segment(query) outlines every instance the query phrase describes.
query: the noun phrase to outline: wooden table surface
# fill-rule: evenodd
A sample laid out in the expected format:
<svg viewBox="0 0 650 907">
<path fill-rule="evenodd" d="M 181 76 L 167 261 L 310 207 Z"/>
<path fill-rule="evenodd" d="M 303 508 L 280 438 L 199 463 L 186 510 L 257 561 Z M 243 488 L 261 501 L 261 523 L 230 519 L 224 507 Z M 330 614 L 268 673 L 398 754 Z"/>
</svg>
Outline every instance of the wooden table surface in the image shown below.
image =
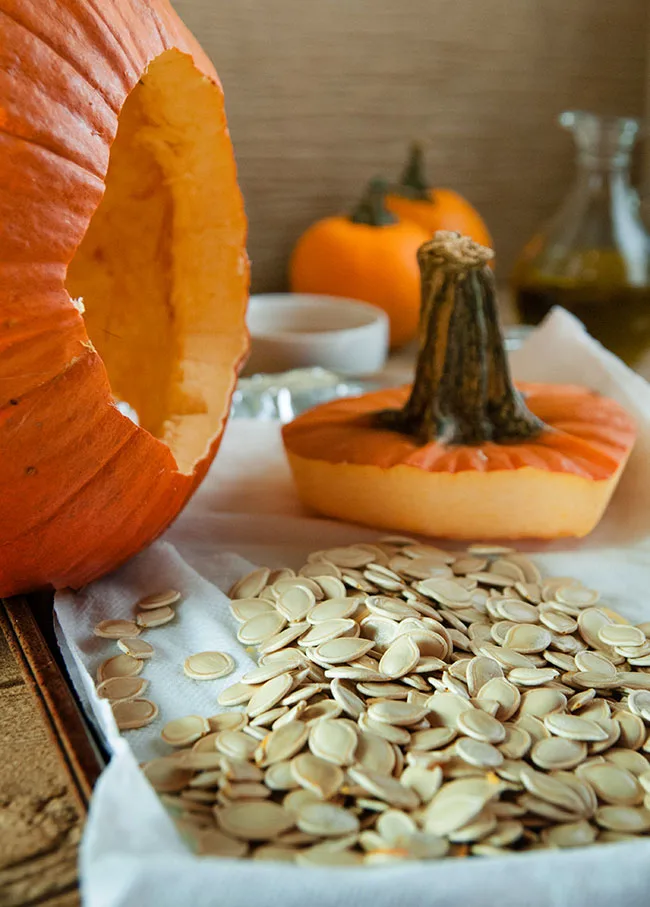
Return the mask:
<svg viewBox="0 0 650 907">
<path fill-rule="evenodd" d="M 72 789 L 54 740 L 0 627 L 0 906 L 7 907 L 42 905 L 46 907 L 70 907 L 79 903 L 77 888 L 77 847 L 81 833 L 83 812 Z"/>
</svg>

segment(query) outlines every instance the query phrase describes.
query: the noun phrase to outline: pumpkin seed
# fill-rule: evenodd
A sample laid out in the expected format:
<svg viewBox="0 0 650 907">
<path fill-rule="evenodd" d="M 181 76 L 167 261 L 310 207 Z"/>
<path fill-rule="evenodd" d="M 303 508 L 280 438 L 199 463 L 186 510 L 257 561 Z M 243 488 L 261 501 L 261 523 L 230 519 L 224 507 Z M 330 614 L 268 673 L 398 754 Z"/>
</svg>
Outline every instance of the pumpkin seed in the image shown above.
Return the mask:
<svg viewBox="0 0 650 907">
<path fill-rule="evenodd" d="M 280 702 L 293 687 L 293 679 L 290 673 L 286 672 L 279 675 L 266 682 L 256 689 L 247 704 L 246 709 L 247 714 L 252 718 L 270 710 Z"/>
<path fill-rule="evenodd" d="M 402 677 L 410 672 L 417 664 L 420 658 L 420 648 L 410 636 L 402 635 L 390 644 L 383 655 L 379 663 L 379 672 L 392 679 Z"/>
<path fill-rule="evenodd" d="M 144 640 L 134 637 L 129 637 L 125 638 L 121 638 L 117 640 L 117 645 L 120 650 L 131 657 L 142 660 L 146 660 L 152 657 L 154 653 L 154 649 L 152 645 Z"/>
<path fill-rule="evenodd" d="M 242 578 L 232 586 L 229 592 L 230 599 L 240 599 L 253 598 L 259 595 L 266 585 L 270 575 L 270 571 L 266 568 L 258 568 Z"/>
<path fill-rule="evenodd" d="M 140 627 L 134 621 L 128 620 L 115 619 L 113 620 L 104 620 L 99 622 L 95 627 L 93 632 L 96 636 L 109 639 L 118 639 L 121 637 L 136 637 L 140 632 Z"/>
<path fill-rule="evenodd" d="M 340 807 L 327 803 L 306 803 L 296 811 L 296 824 L 301 831 L 325 837 L 336 837 L 353 834 L 359 831 L 359 821 L 355 815 Z"/>
<path fill-rule="evenodd" d="M 544 725 L 552 734 L 569 739 L 585 741 L 601 741 L 607 739 L 608 734 L 601 726 L 594 721 L 579 716 L 559 713 L 551 713 L 544 717 Z"/>
<path fill-rule="evenodd" d="M 475 766 L 485 768 L 492 768 L 497 767 L 502 764 L 504 760 L 504 756 L 496 747 L 491 744 L 467 737 L 463 737 L 458 739 L 455 744 L 455 752 L 463 761 Z"/>
<path fill-rule="evenodd" d="M 370 794 L 394 806 L 406 809 L 415 809 L 419 803 L 419 798 L 413 789 L 404 787 L 396 780 L 390 777 L 371 770 L 351 767 L 348 770 L 350 777 Z"/>
<path fill-rule="evenodd" d="M 368 716 L 371 720 L 396 726 L 411 726 L 418 723 L 424 718 L 428 711 L 428 707 L 418 706 L 408 701 L 392 700 L 385 700 L 373 704 L 368 707 Z"/>
<path fill-rule="evenodd" d="M 136 607 L 141 610 L 153 610 L 165 606 L 169 606 L 178 602 L 181 598 L 181 593 L 176 590 L 169 589 L 161 592 L 151 594 L 144 597 L 139 600 Z"/>
<path fill-rule="evenodd" d="M 98 684 L 96 692 L 99 698 L 107 699 L 114 703 L 134 699 L 144 693 L 148 685 L 148 680 L 135 676 L 117 676 L 108 679 Z"/>
<path fill-rule="evenodd" d="M 572 768 L 584 761 L 587 755 L 587 745 L 580 741 L 557 737 L 539 739 L 533 746 L 531 752 L 531 758 L 537 767 L 550 771 L 555 770 Z"/>
<path fill-rule="evenodd" d="M 268 840 L 276 837 L 286 831 L 294 825 L 294 819 L 281 805 L 265 800 L 252 800 L 233 804 L 217 810 L 217 820 L 221 829 L 227 834 L 235 838 L 246 840 Z"/>
<path fill-rule="evenodd" d="M 217 698 L 217 702 L 221 705 L 226 706 L 230 706 L 239 705 L 248 702 L 254 694 L 255 688 L 244 683 L 238 682 L 220 692 Z"/>
<path fill-rule="evenodd" d="M 459 714 L 457 720 L 458 729 L 463 733 L 476 740 L 487 743 L 500 743 L 505 739 L 506 731 L 500 721 L 483 711 L 478 709 L 469 709 Z"/>
<path fill-rule="evenodd" d="M 215 651 L 207 651 L 205 652 L 197 653 L 186 658 L 183 668 L 186 676 L 198 680 L 212 680 L 220 678 L 233 672 L 235 666 L 233 658 L 226 653 Z"/>
<path fill-rule="evenodd" d="M 261 613 L 244 622 L 239 629 L 237 637 L 240 642 L 245 645 L 256 645 L 263 642 L 278 633 L 286 625 L 287 621 L 285 617 L 276 611 L 270 611 Z"/>
<path fill-rule="evenodd" d="M 340 767 L 311 753 L 304 753 L 293 758 L 290 763 L 292 777 L 301 787 L 314 793 L 322 800 L 329 800 L 339 791 L 345 780 L 345 774 Z"/>
<path fill-rule="evenodd" d="M 347 766 L 353 762 L 358 738 L 354 725 L 349 725 L 342 721 L 325 718 L 314 723 L 310 730 L 308 744 L 312 753 L 322 759 L 340 766 Z"/>
<path fill-rule="evenodd" d="M 174 793 L 184 789 L 192 778 L 193 772 L 180 767 L 176 761 L 170 757 L 163 757 L 149 761 L 142 766 L 144 775 L 155 790 L 160 793 Z"/>
<path fill-rule="evenodd" d="M 151 723 L 158 716 L 158 709 L 156 705 L 148 699 L 137 698 L 133 698 L 112 703 L 112 712 L 119 730 L 124 730 L 141 728 Z"/>
<path fill-rule="evenodd" d="M 97 680 L 99 684 L 114 678 L 131 677 L 139 674 L 143 668 L 143 661 L 132 657 L 126 654 L 121 654 L 112 657 L 104 661 L 99 667 L 97 673 Z"/>
<path fill-rule="evenodd" d="M 249 598 L 231 601 L 230 609 L 235 619 L 242 623 L 262 614 L 274 611 L 274 606 L 269 602 L 263 599 Z"/>
</svg>

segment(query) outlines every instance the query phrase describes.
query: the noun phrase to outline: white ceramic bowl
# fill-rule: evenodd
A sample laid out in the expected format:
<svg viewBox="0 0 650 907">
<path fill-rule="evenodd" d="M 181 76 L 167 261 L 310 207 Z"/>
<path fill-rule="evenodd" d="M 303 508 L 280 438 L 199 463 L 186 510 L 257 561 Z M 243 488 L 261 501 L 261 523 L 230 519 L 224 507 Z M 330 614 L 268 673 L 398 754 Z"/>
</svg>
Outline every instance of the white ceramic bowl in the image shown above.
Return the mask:
<svg viewBox="0 0 650 907">
<path fill-rule="evenodd" d="M 389 323 L 386 314 L 375 306 L 357 300 L 313 294 L 278 293 L 254 295 L 250 298 L 247 321 L 251 336 L 251 354 L 244 371 L 247 375 L 263 372 L 280 372 L 296 368 L 319 366 L 342 375 L 367 375 L 380 370 L 384 365 L 388 351 Z"/>
</svg>

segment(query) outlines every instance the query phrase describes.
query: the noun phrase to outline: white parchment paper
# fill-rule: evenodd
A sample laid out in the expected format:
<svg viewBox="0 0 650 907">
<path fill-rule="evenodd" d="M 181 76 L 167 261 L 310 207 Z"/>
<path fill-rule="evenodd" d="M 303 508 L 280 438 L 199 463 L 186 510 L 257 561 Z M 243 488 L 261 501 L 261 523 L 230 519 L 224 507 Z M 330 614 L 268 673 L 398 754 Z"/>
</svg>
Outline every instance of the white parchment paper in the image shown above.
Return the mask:
<svg viewBox="0 0 650 907">
<path fill-rule="evenodd" d="M 191 713 L 209 715 L 221 710 L 216 701 L 218 693 L 253 664 L 239 643 L 224 591 L 255 564 L 300 566 L 311 549 L 374 538 L 372 531 L 309 517 L 297 501 L 282 451 L 278 424 L 237 420 L 230 424 L 219 456 L 199 493 L 165 537 L 115 573 L 77 593 L 58 593 L 55 607 L 67 659 L 86 709 L 108 740 L 114 756 L 96 786 L 81 849 L 81 881 L 84 903 L 90 907 L 209 907 L 400 907 L 406 905 L 445 907 L 609 907 L 617 902 L 636 907 L 650 903 L 650 842 L 469 860 L 449 860 L 384 867 L 325 870 L 193 856 L 182 842 L 166 812 L 138 769 L 138 763 L 169 750 L 158 738 L 162 725 L 172 718 Z M 614 500 L 600 527 L 584 542 L 544 545 L 537 560 L 549 574 L 573 574 L 601 590 L 604 601 L 634 620 L 650 619 L 650 386 L 592 340 L 569 314 L 558 309 L 513 358 L 517 378 L 585 384 L 618 400 L 637 418 L 640 436 Z M 95 638 L 91 630 L 100 619 L 132 616 L 134 603 L 145 593 L 170 586 L 184 594 L 174 622 L 143 634 L 157 651 L 142 670 L 150 685 L 146 695 L 159 704 L 160 716 L 150 727 L 119 736 L 109 707 L 95 696 L 92 680 L 101 661 L 118 651 L 113 641 Z M 228 650 L 236 660 L 237 673 L 219 681 L 200 683 L 185 678 L 181 666 L 187 655 L 208 649 Z"/>
</svg>

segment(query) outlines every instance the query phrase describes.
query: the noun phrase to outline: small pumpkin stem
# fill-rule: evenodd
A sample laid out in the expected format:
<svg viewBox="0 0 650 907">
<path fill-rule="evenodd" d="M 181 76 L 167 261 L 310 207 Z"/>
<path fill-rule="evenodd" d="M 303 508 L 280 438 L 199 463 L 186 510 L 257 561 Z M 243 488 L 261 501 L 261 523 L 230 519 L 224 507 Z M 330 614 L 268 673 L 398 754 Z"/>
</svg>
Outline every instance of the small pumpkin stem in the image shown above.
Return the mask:
<svg viewBox="0 0 650 907">
<path fill-rule="evenodd" d="M 492 251 L 457 233 L 438 231 L 432 240 L 421 247 L 418 253 L 422 284 L 420 344 L 414 382 L 409 399 L 403 409 L 376 413 L 374 425 L 414 436 L 421 444 L 436 440 L 444 444 L 477 446 L 485 442 L 510 443 L 528 440 L 541 432 L 545 425 L 528 410 L 521 395 L 513 385 L 499 325 L 493 271 L 487 266 L 493 255 Z"/>
<path fill-rule="evenodd" d="M 380 178 L 373 178 L 368 184 L 363 195 L 348 218 L 354 223 L 365 224 L 373 226 L 386 226 L 396 223 L 398 218 L 385 207 L 385 197 L 388 190 L 388 184 Z"/>
<path fill-rule="evenodd" d="M 408 160 L 401 177 L 400 183 L 397 188 L 400 193 L 406 195 L 410 198 L 431 201 L 430 186 L 425 175 L 423 146 L 418 142 L 413 142 L 410 147 Z"/>
</svg>

